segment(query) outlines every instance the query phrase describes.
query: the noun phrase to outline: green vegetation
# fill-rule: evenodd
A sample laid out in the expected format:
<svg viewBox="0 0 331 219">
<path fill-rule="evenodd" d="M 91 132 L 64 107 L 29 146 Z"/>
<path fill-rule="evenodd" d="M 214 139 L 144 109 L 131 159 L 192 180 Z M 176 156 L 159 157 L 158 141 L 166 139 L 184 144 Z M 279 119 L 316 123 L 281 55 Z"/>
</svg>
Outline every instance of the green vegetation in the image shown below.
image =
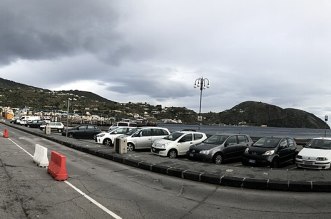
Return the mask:
<svg viewBox="0 0 331 219">
<path fill-rule="evenodd" d="M 70 109 L 74 112 L 83 115 L 88 113 L 106 117 L 114 117 L 115 120 L 120 120 L 124 118 L 133 118 L 138 115 L 145 118 L 150 122 L 155 122 L 164 119 L 169 119 L 180 120 L 184 123 L 189 124 L 196 124 L 198 114 L 192 110 L 182 107 L 170 107 L 164 108 L 160 105 L 153 106 L 147 103 L 120 103 L 112 101 L 90 92 L 74 90 L 64 91 L 52 91 L 34 87 L 18 83 L 0 78 L 0 106 L 9 106 L 13 108 L 23 108 L 27 106 L 34 111 L 67 111 L 67 99 L 70 98 Z M 309 128 L 330 128 L 324 121 L 312 114 L 301 110 L 293 109 L 283 109 L 279 107 L 261 102 L 248 101 L 239 104 L 231 109 L 217 113 L 212 112 L 202 114 L 204 124 L 248 125 L 257 126 L 264 125 L 274 127 Z"/>
</svg>

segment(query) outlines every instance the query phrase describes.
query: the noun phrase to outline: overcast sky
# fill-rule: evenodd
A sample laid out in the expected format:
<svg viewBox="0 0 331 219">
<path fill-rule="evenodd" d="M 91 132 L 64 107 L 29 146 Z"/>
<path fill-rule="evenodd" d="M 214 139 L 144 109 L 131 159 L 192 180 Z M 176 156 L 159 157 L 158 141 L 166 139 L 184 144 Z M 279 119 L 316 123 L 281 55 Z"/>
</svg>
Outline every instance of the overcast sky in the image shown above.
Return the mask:
<svg viewBox="0 0 331 219">
<path fill-rule="evenodd" d="M 200 77 L 208 78 L 211 84 L 210 88 L 203 90 L 202 112 L 221 112 L 247 100 L 260 101 L 286 108 L 295 108 L 311 112 L 323 119 L 326 114 L 331 114 L 331 1 L 325 0 L 170 0 L 37 0 L 0 0 L 0 77 L 33 86 L 54 90 L 65 90 L 74 89 L 90 91 L 117 102 L 146 102 L 155 105 L 186 107 L 198 112 L 200 90 L 193 87 L 195 80 Z"/>
</svg>

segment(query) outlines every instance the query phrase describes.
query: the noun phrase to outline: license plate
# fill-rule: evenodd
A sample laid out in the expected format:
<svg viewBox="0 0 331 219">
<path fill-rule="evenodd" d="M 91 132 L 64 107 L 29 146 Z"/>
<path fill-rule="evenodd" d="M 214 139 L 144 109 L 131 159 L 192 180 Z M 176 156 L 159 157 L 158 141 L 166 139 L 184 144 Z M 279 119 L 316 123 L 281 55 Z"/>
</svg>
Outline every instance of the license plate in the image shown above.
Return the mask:
<svg viewBox="0 0 331 219">
<path fill-rule="evenodd" d="M 307 165 L 313 165 L 314 163 L 314 161 L 304 161 L 304 164 Z"/>
<path fill-rule="evenodd" d="M 256 163 L 256 160 L 251 160 L 250 158 L 249 163 Z"/>
</svg>

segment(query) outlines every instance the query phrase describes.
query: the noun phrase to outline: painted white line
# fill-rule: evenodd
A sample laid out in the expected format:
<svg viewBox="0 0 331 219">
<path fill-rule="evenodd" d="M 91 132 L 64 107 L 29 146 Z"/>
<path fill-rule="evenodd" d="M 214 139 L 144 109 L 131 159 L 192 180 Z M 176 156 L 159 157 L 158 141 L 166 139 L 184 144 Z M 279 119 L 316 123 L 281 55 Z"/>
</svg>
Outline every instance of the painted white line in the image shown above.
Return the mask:
<svg viewBox="0 0 331 219">
<path fill-rule="evenodd" d="M 121 217 L 117 215 L 99 203 L 80 190 L 74 186 L 69 182 L 68 181 L 64 181 L 64 182 L 75 190 L 87 199 L 97 206 L 108 214 L 112 216 L 113 218 L 117 219 L 121 219 Z"/>
<path fill-rule="evenodd" d="M 73 185 L 69 182 L 68 181 L 64 181 L 64 182 L 80 194 L 90 201 L 95 205 L 111 216 L 116 219 L 122 219 L 121 217 L 117 215 L 113 212 L 108 209 L 98 202 L 89 196 Z M 31 157 L 33 158 L 33 154 L 32 156 L 30 153 L 20 146 L 15 142 L 12 139 L 8 138 L 11 142 L 21 149 Z"/>
<path fill-rule="evenodd" d="M 8 138 L 11 142 L 21 149 L 31 157 L 33 158 L 33 155 L 31 154 L 23 148 L 17 144 L 17 143 L 12 140 L 13 139 Z"/>
</svg>

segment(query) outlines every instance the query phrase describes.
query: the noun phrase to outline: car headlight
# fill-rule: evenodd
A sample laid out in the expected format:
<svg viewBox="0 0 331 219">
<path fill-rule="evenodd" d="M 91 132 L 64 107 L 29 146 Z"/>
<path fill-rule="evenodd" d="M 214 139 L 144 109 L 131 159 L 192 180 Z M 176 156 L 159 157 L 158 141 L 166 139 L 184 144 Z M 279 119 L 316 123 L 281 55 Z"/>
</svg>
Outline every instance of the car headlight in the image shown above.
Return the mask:
<svg viewBox="0 0 331 219">
<path fill-rule="evenodd" d="M 244 153 L 248 153 L 249 152 L 249 148 L 246 148 Z"/>
<path fill-rule="evenodd" d="M 302 159 L 304 158 L 300 155 L 297 155 L 296 158 L 298 159 Z"/>
<path fill-rule="evenodd" d="M 316 161 L 324 161 L 329 160 L 325 157 L 317 157 Z"/>
<path fill-rule="evenodd" d="M 269 156 L 274 154 L 275 151 L 273 150 L 268 150 L 270 151 L 266 151 L 263 155 Z"/>
<path fill-rule="evenodd" d="M 97 137 L 104 137 L 106 135 L 104 134 L 98 134 Z"/>
<path fill-rule="evenodd" d="M 209 154 L 210 150 L 203 150 L 199 152 L 199 153 L 207 155 Z"/>
</svg>

